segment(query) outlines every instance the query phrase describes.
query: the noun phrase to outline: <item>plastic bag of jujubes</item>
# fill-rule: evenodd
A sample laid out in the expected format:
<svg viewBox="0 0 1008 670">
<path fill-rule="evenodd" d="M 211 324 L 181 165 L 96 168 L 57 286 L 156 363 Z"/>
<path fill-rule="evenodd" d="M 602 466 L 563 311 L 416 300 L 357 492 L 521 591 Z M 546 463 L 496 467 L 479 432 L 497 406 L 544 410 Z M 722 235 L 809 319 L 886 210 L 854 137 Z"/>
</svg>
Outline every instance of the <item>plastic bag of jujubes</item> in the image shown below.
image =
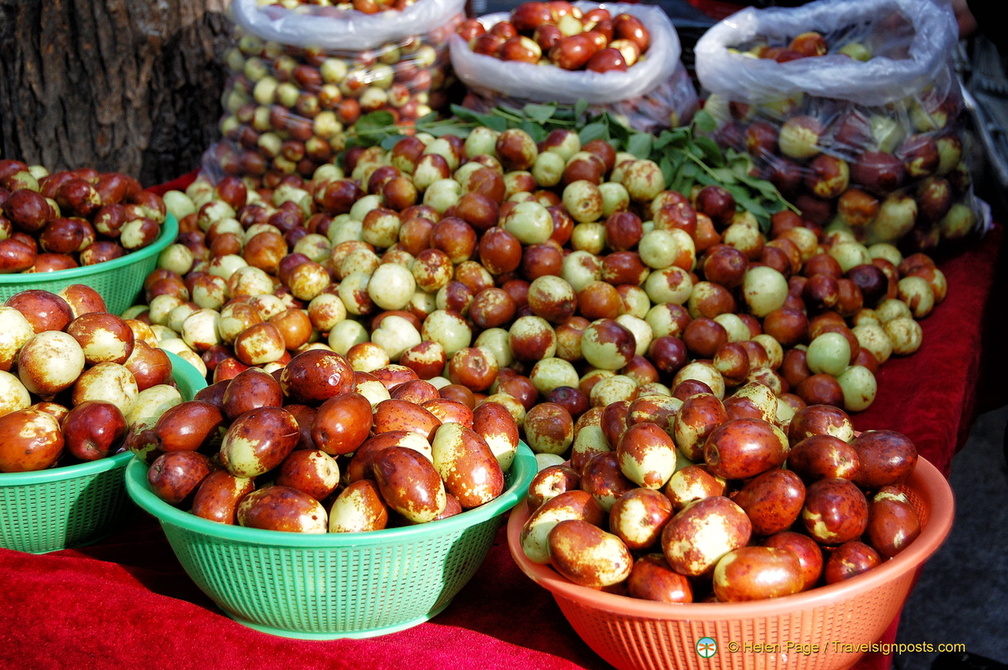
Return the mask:
<svg viewBox="0 0 1008 670">
<path fill-rule="evenodd" d="M 501 105 L 518 109 L 529 103 L 555 103 L 572 106 L 584 100 L 590 113 L 610 112 L 634 128 L 647 132 L 687 124 L 698 107 L 698 94 L 681 60 L 681 45 L 673 24 L 661 7 L 629 4 L 522 2 L 510 11 L 488 14 L 477 18 L 483 37 L 464 26 L 451 39 L 451 59 L 454 72 L 469 91 L 463 104 L 480 112 Z M 600 63 L 597 67 L 591 60 L 579 60 L 575 54 L 588 52 L 581 43 L 587 35 L 606 41 L 589 50 Z M 571 48 L 557 47 L 558 40 L 570 38 Z M 553 36 L 546 35 L 545 23 L 555 30 Z M 537 17 L 527 16 L 535 10 L 548 13 Z"/>
<path fill-rule="evenodd" d="M 226 174 L 242 176 L 256 185 L 271 187 L 290 174 L 310 178 L 318 166 L 330 161 L 344 148 L 346 131 L 365 113 L 382 110 L 391 113 L 395 123 L 406 125 L 430 112 L 448 108 L 448 88 L 453 83 L 448 56 L 448 38 L 464 18 L 464 0 L 359 0 L 338 4 L 281 3 L 258 0 L 233 0 L 230 13 L 235 23 L 233 45 L 225 56 L 230 75 L 222 99 L 224 114 L 220 122 L 221 139 L 204 154 L 203 170 L 214 182 Z"/>
<path fill-rule="evenodd" d="M 722 145 L 749 152 L 758 168 L 814 225 L 853 232 L 864 243 L 893 242 L 914 250 L 931 248 L 942 242 L 985 231 L 990 225 L 988 209 L 974 194 L 967 161 L 969 153 L 963 98 L 952 60 L 959 34 L 952 13 L 938 3 L 918 0 L 819 0 L 794 8 L 745 9 L 716 24 L 701 37 L 695 48 L 695 70 L 706 99 L 705 107 L 719 124 L 715 136 Z"/>
</svg>

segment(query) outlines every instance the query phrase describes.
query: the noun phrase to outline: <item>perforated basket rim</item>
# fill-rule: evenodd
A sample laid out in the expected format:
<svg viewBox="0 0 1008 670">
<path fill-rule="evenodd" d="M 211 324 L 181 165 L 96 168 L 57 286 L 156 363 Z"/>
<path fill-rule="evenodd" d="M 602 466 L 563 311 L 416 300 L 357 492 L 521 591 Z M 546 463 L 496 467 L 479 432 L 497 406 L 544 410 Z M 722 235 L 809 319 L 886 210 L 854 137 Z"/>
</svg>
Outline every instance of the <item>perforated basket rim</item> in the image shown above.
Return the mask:
<svg viewBox="0 0 1008 670">
<path fill-rule="evenodd" d="M 190 363 L 176 354 L 166 350 L 164 350 L 172 364 L 173 377 L 184 400 L 193 399 L 198 391 L 208 386 L 207 379 Z"/>
<path fill-rule="evenodd" d="M 113 469 L 126 467 L 133 455 L 130 451 L 126 451 L 114 455 L 88 462 L 52 468 L 46 470 L 26 472 L 0 473 L 0 488 L 34 485 L 94 476 Z"/>
<path fill-rule="evenodd" d="M 117 468 L 124 468 L 132 458 L 133 454 L 127 450 L 120 453 L 93 461 L 38 471 L 9 473 L 0 473 L 0 487 L 23 486 L 91 476 Z M 173 376 L 184 399 L 193 395 L 201 388 L 207 385 L 206 381 L 192 365 L 171 352 L 167 352 L 172 364 Z"/>
<path fill-rule="evenodd" d="M 202 518 L 168 504 L 153 494 L 147 481 L 147 465 L 138 459 L 134 459 L 126 466 L 125 479 L 127 492 L 137 505 L 158 519 L 162 524 L 180 528 L 206 536 L 214 541 L 236 544 L 288 548 L 335 549 L 383 545 L 392 542 L 404 542 L 458 533 L 505 513 L 525 497 L 529 485 L 537 470 L 537 462 L 530 448 L 523 441 L 519 446 L 509 472 L 512 478 L 510 486 L 492 501 L 448 518 L 415 525 L 366 532 L 313 534 L 255 529 L 219 523 Z"/>
<path fill-rule="evenodd" d="M 177 219 L 172 214 L 167 214 L 159 235 L 152 244 L 148 246 L 115 259 L 90 265 L 49 272 L 31 273 L 19 273 L 0 275 L 0 288 L 8 288 L 15 286 L 24 290 L 44 287 L 51 283 L 75 280 L 113 272 L 141 263 L 160 253 L 177 239 L 179 228 Z"/>
<path fill-rule="evenodd" d="M 778 598 L 744 602 L 720 603 L 664 603 L 599 591 L 574 584 L 561 576 L 549 566 L 530 561 L 521 549 L 520 540 L 521 527 L 530 515 L 526 505 L 513 509 L 508 520 L 507 536 L 510 553 L 520 568 L 527 576 L 559 598 L 567 599 L 609 615 L 665 621 L 716 621 L 767 618 L 814 608 L 834 606 L 893 580 L 918 567 L 937 550 L 948 534 L 954 518 L 954 498 L 950 485 L 942 473 L 923 457 L 919 457 L 914 470 L 905 485 L 920 495 L 930 514 L 919 536 L 903 551 L 875 568 L 845 581 Z"/>
</svg>

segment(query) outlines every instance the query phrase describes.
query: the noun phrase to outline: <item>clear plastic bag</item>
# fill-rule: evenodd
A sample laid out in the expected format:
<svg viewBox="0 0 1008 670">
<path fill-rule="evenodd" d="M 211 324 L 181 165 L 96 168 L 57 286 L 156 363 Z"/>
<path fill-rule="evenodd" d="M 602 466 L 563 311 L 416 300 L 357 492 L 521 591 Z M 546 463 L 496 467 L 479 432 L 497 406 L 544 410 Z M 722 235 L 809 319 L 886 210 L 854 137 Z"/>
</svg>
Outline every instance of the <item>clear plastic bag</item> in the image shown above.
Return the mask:
<svg viewBox="0 0 1008 670">
<path fill-rule="evenodd" d="M 762 175 L 774 183 L 813 225 L 848 231 L 866 243 L 893 242 L 909 249 L 930 249 L 944 240 L 962 238 L 990 227 L 987 210 L 975 195 L 966 161 L 966 120 L 961 86 L 956 74 L 954 57 L 958 36 L 954 18 L 946 6 L 929 0 L 819 0 L 796 8 L 744 9 L 714 25 L 696 44 L 695 71 L 706 98 L 705 107 L 719 124 L 715 136 L 722 145 L 749 152 Z M 794 39 L 817 32 L 823 39 L 824 54 L 804 57 Z"/>
<path fill-rule="evenodd" d="M 569 71 L 556 67 L 509 61 L 474 53 L 460 36 L 452 35 L 450 46 L 452 67 L 457 77 L 469 89 L 465 105 L 478 109 L 486 109 L 499 105 L 519 107 L 529 103 L 557 103 L 570 106 L 581 100 L 587 101 L 591 112 L 609 111 L 621 117 L 632 127 L 646 132 L 688 123 L 698 107 L 698 94 L 681 60 L 681 45 L 674 26 L 661 7 L 621 3 L 607 4 L 576 2 L 575 6 L 584 11 L 597 7 L 607 8 L 612 14 L 629 13 L 640 19 L 650 32 L 651 42 L 645 58 L 624 72 Z M 507 11 L 479 16 L 480 22 L 487 28 L 509 17 Z"/>
<path fill-rule="evenodd" d="M 244 177 L 256 187 L 273 188 L 289 175 L 309 179 L 319 166 L 331 161 L 344 148 L 346 132 L 362 114 L 382 110 L 391 113 L 396 123 L 407 125 L 423 115 L 448 108 L 448 89 L 452 83 L 447 40 L 464 17 L 464 0 L 419 0 L 401 9 L 372 14 L 309 4 L 290 9 L 269 5 L 260 7 L 257 0 L 234 0 L 230 8 L 234 24 L 234 44 L 225 57 L 231 73 L 222 98 L 224 113 L 220 121 L 221 139 L 204 153 L 202 171 L 215 182 L 226 174 Z"/>
</svg>

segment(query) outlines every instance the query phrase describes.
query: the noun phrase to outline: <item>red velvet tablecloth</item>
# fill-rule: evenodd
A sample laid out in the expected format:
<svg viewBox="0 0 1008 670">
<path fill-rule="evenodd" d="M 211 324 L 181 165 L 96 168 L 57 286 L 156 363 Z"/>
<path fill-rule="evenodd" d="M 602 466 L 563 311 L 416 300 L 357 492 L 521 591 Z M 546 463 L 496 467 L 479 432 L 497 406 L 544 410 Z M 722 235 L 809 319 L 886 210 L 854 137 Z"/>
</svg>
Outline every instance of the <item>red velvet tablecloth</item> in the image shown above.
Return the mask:
<svg viewBox="0 0 1008 670">
<path fill-rule="evenodd" d="M 512 561 L 502 532 L 477 575 L 443 613 L 430 622 L 396 634 L 365 640 L 305 641 L 276 637 L 249 629 L 224 616 L 183 572 L 155 520 L 137 511 L 127 527 L 93 546 L 38 556 L 0 549 L 0 668 L 113 668 L 148 667 L 240 669 L 255 667 L 311 668 L 408 668 L 412 670 L 456 668 L 563 669 L 607 667 L 575 634 L 548 593 L 526 578 Z M 859 429 L 889 428 L 908 433 L 925 457 L 947 474 L 953 453 L 961 446 L 977 408 L 991 400 L 978 394 L 984 374 L 1001 368 L 995 347 L 983 348 L 987 306 L 1000 300 L 996 275 L 1003 230 L 997 226 L 985 240 L 939 262 L 949 281 L 949 297 L 923 321 L 924 345 L 914 356 L 889 361 L 879 373 L 879 394 L 874 406 L 854 419 Z M 857 665 L 861 669 L 889 667 L 891 658 L 869 655 Z M 895 639 L 895 621 L 885 639 Z M 1002 310 L 989 310 L 993 319 Z"/>
</svg>

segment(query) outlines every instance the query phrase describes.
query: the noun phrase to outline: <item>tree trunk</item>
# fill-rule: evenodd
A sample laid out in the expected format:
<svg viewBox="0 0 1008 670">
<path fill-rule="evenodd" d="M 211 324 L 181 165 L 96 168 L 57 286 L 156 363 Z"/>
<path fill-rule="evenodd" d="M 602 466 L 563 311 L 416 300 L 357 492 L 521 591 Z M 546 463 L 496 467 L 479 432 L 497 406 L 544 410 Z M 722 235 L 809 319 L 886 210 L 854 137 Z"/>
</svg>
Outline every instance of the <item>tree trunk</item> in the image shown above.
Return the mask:
<svg viewBox="0 0 1008 670">
<path fill-rule="evenodd" d="M 198 167 L 202 152 L 219 137 L 220 99 L 226 77 L 223 54 L 231 42 L 231 24 L 225 13 L 228 0 L 0 0 L 0 157 L 18 159 L 54 170 L 87 166 L 134 175 L 145 185 L 163 183 Z"/>
</svg>

